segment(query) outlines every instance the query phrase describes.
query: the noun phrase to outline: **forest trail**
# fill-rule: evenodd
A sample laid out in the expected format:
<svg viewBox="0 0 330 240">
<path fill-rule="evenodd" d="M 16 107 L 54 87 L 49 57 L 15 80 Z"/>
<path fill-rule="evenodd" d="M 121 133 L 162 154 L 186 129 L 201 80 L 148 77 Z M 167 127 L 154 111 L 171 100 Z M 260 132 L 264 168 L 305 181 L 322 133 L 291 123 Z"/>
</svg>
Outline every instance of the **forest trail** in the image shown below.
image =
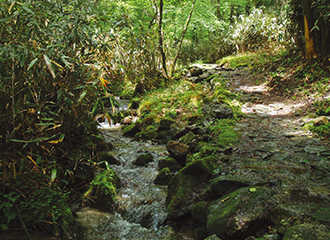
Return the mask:
<svg viewBox="0 0 330 240">
<path fill-rule="evenodd" d="M 312 196 L 316 198 L 313 201 L 319 202 L 328 201 L 330 196 L 328 187 L 330 183 L 326 176 L 329 169 L 329 163 L 330 149 L 329 142 L 318 138 L 304 126 L 315 119 L 308 116 L 309 112 L 312 107 L 312 99 L 305 99 L 293 100 L 285 96 L 280 96 L 270 92 L 265 83 L 260 83 L 244 70 L 234 70 L 229 82 L 229 89 L 233 92 L 238 93 L 242 96 L 241 101 L 245 102 L 242 106 L 241 110 L 246 115 L 236 124 L 236 129 L 241 135 L 240 139 L 233 147 L 233 153 L 230 157 L 229 164 L 226 164 L 225 169 L 229 172 L 240 172 L 240 174 L 250 176 L 252 172 L 257 173 L 259 179 L 267 179 L 271 182 L 281 185 L 284 192 L 288 190 L 289 194 L 279 194 L 286 198 L 295 194 L 294 192 L 298 189 L 305 192 L 304 198 L 290 199 L 300 201 L 310 201 Z"/>
</svg>

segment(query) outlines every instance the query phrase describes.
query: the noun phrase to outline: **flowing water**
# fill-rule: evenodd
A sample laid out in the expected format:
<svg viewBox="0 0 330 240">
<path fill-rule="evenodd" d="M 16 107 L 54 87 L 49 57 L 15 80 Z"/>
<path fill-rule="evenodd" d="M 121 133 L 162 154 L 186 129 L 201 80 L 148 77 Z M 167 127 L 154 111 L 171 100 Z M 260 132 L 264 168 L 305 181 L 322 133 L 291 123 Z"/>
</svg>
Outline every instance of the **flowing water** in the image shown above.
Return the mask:
<svg viewBox="0 0 330 240">
<path fill-rule="evenodd" d="M 189 239 L 185 237 L 179 237 L 166 222 L 167 215 L 165 203 L 167 194 L 167 187 L 155 185 L 153 182 L 158 172 L 158 159 L 168 154 L 165 146 L 156 144 L 152 142 L 142 142 L 134 141 L 130 138 L 121 136 L 120 125 L 114 125 L 110 126 L 107 122 L 101 124 L 101 131 L 107 142 L 111 142 L 115 148 L 111 153 L 115 158 L 119 160 L 120 164 L 111 166 L 117 173 L 121 180 L 121 187 L 117 193 L 117 209 L 115 213 L 110 213 L 87 207 L 80 208 L 77 214 L 77 221 L 80 224 L 79 231 L 74 234 L 73 239 L 97 240 L 102 239 L 132 239 L 136 240 L 143 239 Z M 133 164 L 138 155 L 147 152 L 151 153 L 155 160 L 146 166 L 137 166 Z"/>
</svg>

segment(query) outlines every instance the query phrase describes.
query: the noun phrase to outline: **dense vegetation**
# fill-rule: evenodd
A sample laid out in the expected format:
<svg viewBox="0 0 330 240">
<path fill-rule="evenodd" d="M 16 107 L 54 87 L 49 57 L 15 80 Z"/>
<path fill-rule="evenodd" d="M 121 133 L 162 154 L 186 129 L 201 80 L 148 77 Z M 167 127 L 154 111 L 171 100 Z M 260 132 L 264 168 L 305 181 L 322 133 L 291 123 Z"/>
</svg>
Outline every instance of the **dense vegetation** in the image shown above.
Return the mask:
<svg viewBox="0 0 330 240">
<path fill-rule="evenodd" d="M 300 1 L 247 0 L 147 1 L 135 0 L 121 1 L 101 0 L 92 2 L 79 0 L 69 1 L 63 0 L 59 1 L 27 0 L 20 2 L 5 0 L 0 3 L 0 191 L 0 223 L 3 230 L 21 226 L 29 228 L 33 227 L 58 232 L 66 228 L 72 217 L 68 205 L 71 191 L 83 193 L 90 180 L 83 181 L 76 178 L 78 169 L 85 169 L 96 161 L 98 151 L 108 148 L 100 136 L 94 119 L 97 114 L 112 115 L 111 107 L 115 104 L 114 95 L 140 102 L 139 114 L 143 118 L 161 114 L 167 117 L 185 120 L 191 106 L 199 113 L 201 100 L 206 101 L 220 96 L 230 101 L 234 98 L 220 87 L 211 93 L 197 85 L 185 86 L 179 71 L 182 66 L 196 61 L 213 63 L 223 58 L 218 63 L 223 64 L 227 61 L 235 67 L 248 66 L 257 74 L 265 74 L 273 91 L 283 94 L 289 93 L 298 98 L 310 93 L 311 86 L 314 93 L 328 91 L 329 71 L 328 64 L 330 52 L 330 7 L 326 0 Z M 211 128 L 216 133 L 231 123 L 218 123 Z M 330 103 L 326 101 L 317 105 L 328 114 Z M 235 58 L 236 63 L 223 57 L 240 54 L 239 58 Z M 330 126 L 318 131 L 328 137 Z M 161 91 L 166 86 L 170 89 L 166 94 Z M 230 131 L 229 138 L 234 135 Z"/>
</svg>

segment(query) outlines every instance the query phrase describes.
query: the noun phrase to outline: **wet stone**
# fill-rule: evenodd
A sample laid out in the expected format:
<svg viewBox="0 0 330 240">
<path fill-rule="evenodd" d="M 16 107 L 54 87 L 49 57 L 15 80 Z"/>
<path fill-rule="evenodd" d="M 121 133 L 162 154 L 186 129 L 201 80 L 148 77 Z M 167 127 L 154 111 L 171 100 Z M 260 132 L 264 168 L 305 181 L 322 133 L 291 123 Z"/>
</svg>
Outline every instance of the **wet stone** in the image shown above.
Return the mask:
<svg viewBox="0 0 330 240">
<path fill-rule="evenodd" d="M 304 223 L 304 224 L 299 225 L 289 228 L 283 238 L 283 240 L 293 240 L 291 239 L 300 240 L 316 239 L 319 240 L 328 240 L 330 236 L 329 231 L 330 231 L 327 227 L 323 225 L 317 224 Z"/>
</svg>

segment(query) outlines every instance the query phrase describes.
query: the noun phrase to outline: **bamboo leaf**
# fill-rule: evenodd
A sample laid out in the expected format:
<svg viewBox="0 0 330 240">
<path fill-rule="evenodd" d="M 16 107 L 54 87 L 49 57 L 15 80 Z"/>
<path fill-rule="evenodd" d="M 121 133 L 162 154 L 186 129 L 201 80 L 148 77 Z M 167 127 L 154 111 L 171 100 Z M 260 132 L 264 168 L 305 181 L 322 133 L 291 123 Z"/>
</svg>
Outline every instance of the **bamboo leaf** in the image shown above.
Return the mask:
<svg viewBox="0 0 330 240">
<path fill-rule="evenodd" d="M 27 69 L 28 71 L 32 66 L 33 68 L 33 66 L 36 62 L 38 59 L 39 58 L 34 58 L 36 59 L 32 60 Z"/>
<path fill-rule="evenodd" d="M 68 57 L 65 56 L 61 56 L 61 59 L 66 66 L 69 67 L 71 67 L 69 66 L 73 64 L 70 63 L 66 61 L 68 60 L 64 59 Z"/>
<path fill-rule="evenodd" d="M 51 181 L 53 182 L 55 180 L 57 173 L 57 169 L 55 168 L 53 168 L 51 174 Z"/>
<path fill-rule="evenodd" d="M 82 100 L 85 96 L 87 92 L 87 90 L 84 90 L 80 95 L 79 100 L 78 98 L 78 103 L 82 101 Z"/>
<path fill-rule="evenodd" d="M 25 6 L 22 6 L 23 9 L 28 12 L 32 14 L 34 14 L 34 12 L 32 10 Z"/>
<path fill-rule="evenodd" d="M 16 2 L 13 2 L 10 6 L 8 10 L 8 13 L 10 13 L 12 8 Z"/>
<path fill-rule="evenodd" d="M 43 55 L 45 60 L 46 65 L 52 76 L 54 79 L 56 77 L 51 65 L 51 62 L 47 55 Z"/>
</svg>

